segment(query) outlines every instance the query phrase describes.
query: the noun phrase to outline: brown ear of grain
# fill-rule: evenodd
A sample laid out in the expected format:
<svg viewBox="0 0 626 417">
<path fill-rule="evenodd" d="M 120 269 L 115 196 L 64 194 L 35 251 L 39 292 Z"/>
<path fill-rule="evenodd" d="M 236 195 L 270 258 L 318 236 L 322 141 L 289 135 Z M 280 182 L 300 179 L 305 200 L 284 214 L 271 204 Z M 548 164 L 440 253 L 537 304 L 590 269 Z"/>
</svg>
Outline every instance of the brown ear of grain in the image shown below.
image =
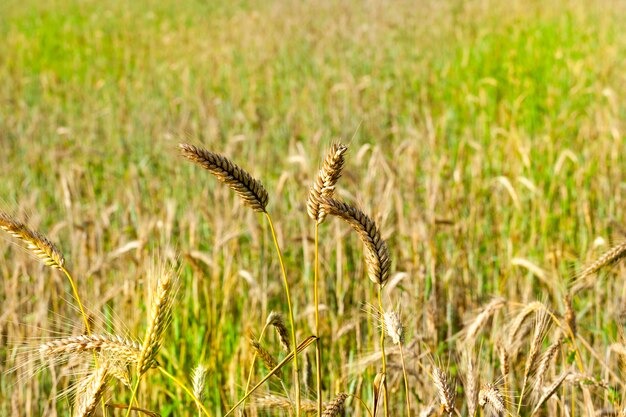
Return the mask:
<svg viewBox="0 0 626 417">
<path fill-rule="evenodd" d="M 93 351 L 102 353 L 108 356 L 113 360 L 124 363 L 137 363 L 141 352 L 141 346 L 133 341 L 118 336 L 106 335 L 105 334 L 99 335 L 93 334 L 91 335 L 83 335 L 53 340 L 49 342 L 42 344 L 39 349 L 40 354 L 46 357 L 68 354 L 74 354 Z"/>
<path fill-rule="evenodd" d="M 264 364 L 268 371 L 272 370 L 277 367 L 277 363 L 273 356 L 254 339 L 250 339 L 250 345 L 257 355 L 261 360 Z M 278 369 L 273 375 L 280 379 L 282 376 L 282 370 Z"/>
<path fill-rule="evenodd" d="M 498 388 L 494 384 L 488 383 L 482 387 L 479 393 L 479 404 L 482 409 L 489 415 L 505 416 L 506 412 L 506 408 L 504 398 Z"/>
<path fill-rule="evenodd" d="M 98 368 L 77 386 L 76 401 L 73 417 L 92 417 L 95 413 L 99 402 L 104 394 L 109 376 L 109 365 L 103 362 Z"/>
<path fill-rule="evenodd" d="M 612 247 L 593 262 L 583 269 L 583 270 L 575 276 L 576 280 L 582 280 L 599 271 L 603 268 L 610 265 L 614 264 L 626 256 L 626 241 Z"/>
<path fill-rule="evenodd" d="M 179 144 L 179 150 L 184 157 L 207 170 L 212 174 L 220 181 L 232 189 L 244 202 L 249 207 L 258 212 L 266 212 L 266 208 L 268 201 L 268 194 L 263 185 L 246 171 L 227 158 L 223 156 L 193 145 L 187 144 Z"/>
<path fill-rule="evenodd" d="M 309 216 L 319 224 L 325 220 L 326 214 L 321 208 L 322 199 L 333 197 L 335 186 L 340 177 L 345 160 L 344 155 L 348 148 L 344 145 L 340 143 L 336 143 L 331 146 L 325 158 L 321 169 L 315 181 L 311 187 L 309 193 L 307 200 L 307 212 Z"/>
<path fill-rule="evenodd" d="M 386 243 L 383 239 L 374 221 L 358 209 L 347 204 L 333 199 L 323 198 L 321 204 L 322 210 L 331 215 L 337 216 L 346 222 L 355 230 L 366 247 L 365 256 L 370 279 L 382 287 L 386 282 L 389 277 L 391 266 L 391 262 L 389 250 Z"/>
<path fill-rule="evenodd" d="M 271 325 L 275 330 L 279 338 L 280 343 L 283 349 L 287 353 L 291 353 L 291 346 L 289 333 L 283 318 L 281 314 L 277 312 L 272 311 L 268 316 L 266 320 L 266 325 Z"/>
<path fill-rule="evenodd" d="M 37 232 L 29 228 L 24 224 L 4 213 L 0 211 L 0 228 L 12 236 L 20 240 L 26 244 L 27 249 L 42 261 L 46 265 L 56 269 L 62 270 L 65 264 L 65 260 L 60 250 L 49 240 L 44 236 Z"/>
<path fill-rule="evenodd" d="M 158 275 L 158 281 L 152 303 L 147 330 L 145 334 L 141 351 L 137 364 L 137 371 L 139 375 L 143 375 L 146 371 L 155 365 L 156 361 L 156 357 L 162 344 L 165 332 L 171 320 L 171 315 L 176 289 L 176 274 L 172 271 L 165 271 L 158 268 L 151 273 Z"/>
<path fill-rule="evenodd" d="M 335 417 L 340 415 L 343 410 L 345 401 L 348 397 L 348 394 L 344 393 L 340 393 L 334 398 L 324 410 L 321 417 Z"/>
</svg>

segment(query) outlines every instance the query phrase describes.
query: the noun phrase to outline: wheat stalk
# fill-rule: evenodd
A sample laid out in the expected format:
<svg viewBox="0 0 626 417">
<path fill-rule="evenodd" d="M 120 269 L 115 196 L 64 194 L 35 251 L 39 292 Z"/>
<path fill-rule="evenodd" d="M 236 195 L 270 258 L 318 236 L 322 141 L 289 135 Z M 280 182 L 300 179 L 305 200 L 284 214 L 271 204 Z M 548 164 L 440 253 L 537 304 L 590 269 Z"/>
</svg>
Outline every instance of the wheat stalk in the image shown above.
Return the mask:
<svg viewBox="0 0 626 417">
<path fill-rule="evenodd" d="M 287 353 L 291 352 L 291 346 L 288 331 L 282 315 L 280 313 L 272 311 L 268 316 L 266 320 L 266 326 L 273 326 L 279 338 L 280 343 L 284 351 Z"/>
<path fill-rule="evenodd" d="M 206 169 L 220 181 L 235 191 L 249 207 L 258 212 L 266 212 L 266 208 L 268 201 L 268 194 L 263 185 L 246 171 L 227 158 L 223 156 L 193 145 L 187 144 L 179 144 L 180 151 L 184 157 Z"/>
<path fill-rule="evenodd" d="M 141 346 L 137 343 L 119 336 L 100 334 L 101 335 L 94 334 L 90 335 L 83 335 L 53 340 L 40 345 L 39 351 L 41 355 L 46 357 L 95 351 L 108 354 L 114 359 L 126 363 L 136 363 L 141 352 Z"/>
<path fill-rule="evenodd" d="M 372 220 L 360 210 L 345 203 L 332 199 L 322 199 L 322 209 L 327 213 L 338 217 L 345 221 L 355 230 L 366 247 L 366 251 L 365 256 L 370 279 L 381 287 L 384 286 L 390 274 L 391 262 L 389 251 L 386 243 L 383 239 L 374 221 Z"/>
<path fill-rule="evenodd" d="M 479 395 L 479 391 L 478 387 L 480 383 L 479 375 L 477 371 L 475 366 L 473 354 L 466 351 L 464 351 L 465 353 L 467 368 L 467 387 L 466 391 L 468 411 L 468 415 L 471 417 L 475 416 L 476 406 L 477 400 Z"/>
<path fill-rule="evenodd" d="M 572 303 L 572 299 L 570 295 L 566 294 L 564 298 L 565 310 L 564 318 L 567 325 L 571 333 L 571 336 L 575 338 L 577 333 L 576 314 Z"/>
<path fill-rule="evenodd" d="M 563 340 L 563 336 L 559 336 L 557 340 L 549 346 L 546 350 L 542 355 L 539 361 L 535 375 L 534 391 L 537 392 L 542 388 L 545 376 L 553 360 L 556 356 L 561 346 Z"/>
<path fill-rule="evenodd" d="M 137 362 L 137 372 L 139 376 L 143 375 L 146 371 L 155 365 L 155 360 L 162 343 L 165 331 L 171 320 L 171 313 L 175 295 L 176 274 L 172 271 L 165 271 L 161 273 L 154 271 L 153 273 L 160 275 L 157 284 L 155 294 L 153 298 L 147 331 L 144 337 L 143 343 L 139 358 Z"/>
<path fill-rule="evenodd" d="M 340 393 L 332 400 L 324 410 L 321 417 L 335 417 L 339 415 L 343 411 L 344 407 L 345 400 L 348 398 L 348 394 L 344 393 Z"/>
<path fill-rule="evenodd" d="M 313 185 L 311 186 L 307 201 L 307 211 L 309 216 L 319 224 L 325 220 L 326 214 L 321 208 L 322 198 L 331 198 L 334 193 L 335 185 L 341 176 L 342 169 L 344 164 L 344 155 L 348 148 L 340 142 L 332 145 L 325 158 L 321 169 Z"/>
<path fill-rule="evenodd" d="M 507 348 L 512 354 L 514 357 L 517 350 L 516 346 L 520 345 L 519 333 L 528 318 L 537 311 L 545 310 L 545 306 L 539 301 L 533 301 L 523 307 L 511 322 L 508 332 Z"/>
<path fill-rule="evenodd" d="M 539 410 L 542 405 L 553 395 L 565 380 L 571 373 L 571 371 L 567 370 L 560 375 L 545 391 L 538 401 L 536 405 L 533 409 L 531 413 L 531 417 L 535 415 Z"/>
<path fill-rule="evenodd" d="M 109 366 L 104 362 L 77 387 L 77 394 L 74 412 L 74 417 L 90 417 L 94 415 L 98 404 L 100 401 L 105 391 L 109 375 Z"/>
</svg>

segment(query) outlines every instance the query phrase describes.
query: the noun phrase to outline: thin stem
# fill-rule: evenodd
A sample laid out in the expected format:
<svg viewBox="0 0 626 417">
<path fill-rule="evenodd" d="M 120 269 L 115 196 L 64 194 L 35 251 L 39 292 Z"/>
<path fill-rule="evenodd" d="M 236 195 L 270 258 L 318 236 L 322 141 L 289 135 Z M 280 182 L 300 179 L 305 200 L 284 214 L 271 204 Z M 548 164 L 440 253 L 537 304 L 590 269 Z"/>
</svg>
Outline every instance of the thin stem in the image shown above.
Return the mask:
<svg viewBox="0 0 626 417">
<path fill-rule="evenodd" d="M 411 417 L 410 395 L 409 391 L 408 378 L 406 370 L 405 358 L 403 350 L 403 344 L 399 343 L 402 366 L 405 389 L 407 406 L 407 417 Z"/>
<path fill-rule="evenodd" d="M 363 406 L 366 410 L 369 416 L 370 417 L 376 417 L 374 416 L 373 416 L 372 412 L 365 402 L 358 396 L 354 394 L 347 394 L 350 396 L 357 399 Z"/>
<path fill-rule="evenodd" d="M 193 393 L 189 388 L 178 379 L 174 376 L 168 372 L 162 367 L 158 366 L 158 370 L 164 375 L 174 382 L 190 396 L 194 400 L 196 404 L 202 411 L 206 417 L 211 417 L 211 415 L 206 408 L 202 403 Z"/>
<path fill-rule="evenodd" d="M 81 313 L 86 329 L 87 334 L 91 336 L 91 330 L 88 318 L 80 298 L 77 288 L 73 279 L 70 273 L 65 267 L 61 267 L 62 272 L 64 273 L 68 280 L 70 284 L 72 289 L 73 295 L 77 303 Z"/>
<path fill-rule="evenodd" d="M 315 333 L 318 338 L 316 342 L 316 377 L 317 397 L 318 417 L 321 417 L 323 411 L 322 384 L 322 376 L 321 363 L 322 359 L 321 354 L 321 342 L 319 324 L 319 243 L 319 223 L 316 222 L 315 229 L 315 239 L 314 246 L 315 250 L 314 267 L 314 298 L 315 320 Z"/>
<path fill-rule="evenodd" d="M 386 359 L 384 343 L 385 335 L 385 328 L 384 319 L 381 322 L 381 328 L 380 345 L 382 357 L 382 372 L 385 377 L 383 381 L 384 401 L 385 417 L 389 417 L 388 399 L 387 384 Z M 384 309 L 382 301 L 382 286 L 378 285 L 378 300 L 381 317 L 384 315 Z"/>
<path fill-rule="evenodd" d="M 129 406 L 125 415 L 125 417 L 129 417 L 132 410 L 132 404 L 135 399 L 136 394 L 138 389 L 141 378 L 141 376 L 138 376 L 137 380 L 131 394 L 131 398 L 129 402 Z"/>
<path fill-rule="evenodd" d="M 254 371 L 254 367 L 257 356 L 258 356 L 256 351 L 255 350 L 253 357 L 251 365 L 249 370 L 245 391 L 245 395 L 247 395 L 251 383 L 251 379 Z M 258 340 L 259 343 L 261 343 L 265 332 L 267 328 L 268 324 L 266 323 L 263 328 Z M 245 401 L 242 405 L 242 407 L 245 407 Z"/>
<path fill-rule="evenodd" d="M 296 403 L 296 417 L 300 416 L 301 397 L 300 388 L 298 361 L 296 350 L 297 342 L 296 338 L 295 323 L 287 276 L 282 254 L 271 217 L 269 213 L 265 212 L 270 228 L 275 247 L 277 252 L 283 278 L 290 319 L 293 353 L 293 358 L 295 377 Z"/>
</svg>

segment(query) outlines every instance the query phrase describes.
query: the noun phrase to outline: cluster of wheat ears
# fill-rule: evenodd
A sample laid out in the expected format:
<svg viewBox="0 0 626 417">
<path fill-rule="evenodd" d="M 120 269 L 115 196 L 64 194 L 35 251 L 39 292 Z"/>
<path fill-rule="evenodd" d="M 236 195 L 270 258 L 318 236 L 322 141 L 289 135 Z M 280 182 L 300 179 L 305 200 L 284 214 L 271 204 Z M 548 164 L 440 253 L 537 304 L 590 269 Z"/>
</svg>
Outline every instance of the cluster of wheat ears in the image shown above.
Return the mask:
<svg viewBox="0 0 626 417">
<path fill-rule="evenodd" d="M 229 187 L 253 210 L 263 214 L 269 226 L 281 269 L 287 307 L 287 320 L 277 311 L 269 314 L 258 338 L 250 336 L 250 345 L 254 354 L 243 396 L 224 415 L 245 414 L 246 402 L 257 408 L 272 409 L 298 416 L 315 413 L 319 416 L 336 416 L 342 414 L 349 398 L 359 401 L 370 417 L 382 414 L 386 417 L 398 415 L 390 408 L 399 402 L 389 399 L 387 356 L 392 354 L 400 359 L 407 417 L 412 416 L 410 386 L 405 357 L 405 334 L 399 311 L 385 308 L 382 293 L 390 276 L 391 264 L 389 249 L 374 221 L 359 209 L 334 197 L 334 191 L 343 169 L 347 146 L 337 143 L 332 145 L 310 190 L 306 206 L 314 228 L 315 243 L 314 282 L 315 334 L 297 341 L 293 307 L 288 278 L 272 218 L 267 209 L 268 193 L 260 182 L 226 157 L 190 144 L 178 145 L 182 156 L 204 168 Z M 432 402 L 420 411 L 420 415 L 444 414 L 473 416 L 482 409 L 485 415 L 535 415 L 548 406 L 550 398 L 565 402 L 565 386 L 578 387 L 582 392 L 587 414 L 594 411 L 589 389 L 612 390 L 608 383 L 585 373 L 580 348 L 594 351 L 577 335 L 576 316 L 570 296 L 564 300 L 565 312 L 559 313 L 539 301 L 518 305 L 496 297 L 483 307 L 456 338 L 463 356 L 458 362 L 462 390 L 458 388 L 443 366 L 432 359 L 427 367 L 418 362 L 419 369 L 430 376 L 436 395 Z M 84 322 L 85 334 L 48 341 L 39 346 L 39 352 L 44 360 L 85 355 L 90 362 L 90 372 L 74 384 L 74 417 L 94 416 L 99 410 L 106 416 L 114 409 L 124 409 L 127 417 L 132 411 L 152 416 L 159 414 L 141 407 L 136 396 L 140 382 L 152 370 L 156 370 L 179 386 L 195 403 L 199 415 L 212 416 L 203 401 L 208 369 L 200 363 L 191 373 L 191 378 L 177 377 L 169 373 L 157 360 L 172 315 L 178 287 L 178 274 L 176 268 L 160 265 L 151 272 L 154 289 L 145 332 L 140 342 L 121 336 L 94 331 L 80 298 L 76 282 L 66 265 L 64 255 L 49 239 L 7 214 L 0 213 L 0 228 L 19 240 L 46 265 L 62 272 L 67 278 Z M 373 404 L 368 404 L 356 394 L 338 393 L 331 402 L 323 402 L 322 352 L 318 295 L 319 267 L 318 251 L 320 226 L 328 216 L 338 217 L 352 227 L 363 243 L 368 274 L 377 291 L 374 310 L 380 325 L 380 338 L 374 342 L 379 351 L 380 368 L 373 381 Z M 499 333 L 493 352 L 499 365 L 499 375 L 483 385 L 475 350 L 480 333 L 501 310 L 510 310 L 510 320 Z M 316 401 L 301 397 L 301 383 L 305 369 L 298 357 L 315 344 Z M 578 274 L 579 289 L 584 287 L 585 280 L 626 255 L 626 242 L 612 248 Z M 116 381 L 132 390 L 129 404 L 114 404 L 106 399 L 107 386 Z M 276 331 L 284 356 L 280 362 L 263 346 L 265 333 L 270 327 Z M 286 395 L 258 394 L 257 390 L 273 377 L 280 382 Z M 258 357 L 269 371 L 253 384 L 255 361 Z M 283 373 L 283 367 L 293 361 L 291 379 Z M 626 412 L 618 406 L 612 415 L 626 416 Z M 385 352 L 387 337 L 393 345 Z M 559 355 L 564 356 L 559 367 L 556 362 Z M 512 392 L 516 392 L 518 398 L 514 402 Z M 457 398 L 460 391 L 466 400 Z M 292 381 L 290 390 L 284 383 Z M 610 370 L 611 377 L 620 379 Z M 573 416 L 574 399 L 570 409 Z M 562 387 L 563 395 L 556 394 Z"/>
</svg>

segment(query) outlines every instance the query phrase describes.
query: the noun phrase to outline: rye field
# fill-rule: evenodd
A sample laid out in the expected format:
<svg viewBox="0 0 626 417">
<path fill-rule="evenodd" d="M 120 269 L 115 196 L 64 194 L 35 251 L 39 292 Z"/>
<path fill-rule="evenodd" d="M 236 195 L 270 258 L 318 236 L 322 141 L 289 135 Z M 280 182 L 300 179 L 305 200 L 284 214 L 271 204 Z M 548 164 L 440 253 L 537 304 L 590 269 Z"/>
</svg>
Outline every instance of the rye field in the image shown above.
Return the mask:
<svg viewBox="0 0 626 417">
<path fill-rule="evenodd" d="M 621 0 L 513 0 L 180 1 L 2 0 L 0 8 L 0 416 L 379 416 L 626 416 L 626 269 L 620 261 L 626 254 L 626 4 Z"/>
</svg>

